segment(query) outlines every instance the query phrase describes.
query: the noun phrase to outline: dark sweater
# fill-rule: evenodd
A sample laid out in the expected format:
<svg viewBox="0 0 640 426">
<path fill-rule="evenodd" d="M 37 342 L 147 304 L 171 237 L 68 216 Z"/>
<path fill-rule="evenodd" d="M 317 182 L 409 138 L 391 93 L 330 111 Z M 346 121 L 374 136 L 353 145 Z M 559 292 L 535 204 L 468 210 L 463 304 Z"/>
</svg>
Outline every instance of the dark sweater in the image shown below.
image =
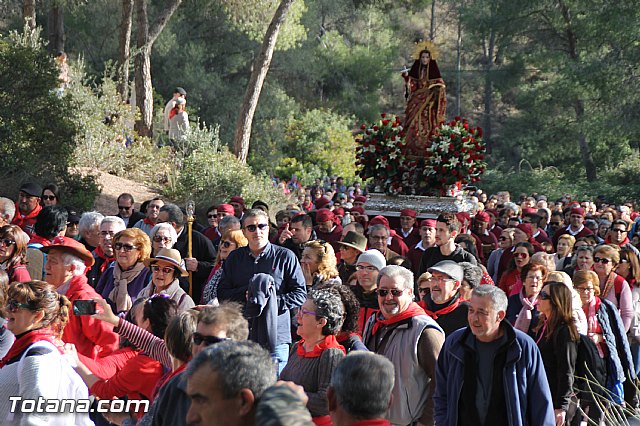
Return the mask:
<svg viewBox="0 0 640 426">
<path fill-rule="evenodd" d="M 444 260 L 451 260 L 458 263 L 463 262 L 468 262 L 474 265 L 477 265 L 477 259 L 470 253 L 464 250 L 463 248 L 456 244 L 455 250 L 449 255 L 443 255 L 438 246 L 431 247 L 425 250 L 422 256 L 420 268 L 420 274 L 427 272 L 427 269 Z"/>
<path fill-rule="evenodd" d="M 578 347 L 576 342 L 571 341 L 569 329 L 565 324 L 561 324 L 556 331 L 555 336 L 552 336 L 548 339 L 545 337 L 539 340 L 538 345 L 543 359 L 544 367 L 550 387 L 554 409 L 562 409 L 566 411 L 569 405 L 573 391 L 574 373 Z"/>
</svg>

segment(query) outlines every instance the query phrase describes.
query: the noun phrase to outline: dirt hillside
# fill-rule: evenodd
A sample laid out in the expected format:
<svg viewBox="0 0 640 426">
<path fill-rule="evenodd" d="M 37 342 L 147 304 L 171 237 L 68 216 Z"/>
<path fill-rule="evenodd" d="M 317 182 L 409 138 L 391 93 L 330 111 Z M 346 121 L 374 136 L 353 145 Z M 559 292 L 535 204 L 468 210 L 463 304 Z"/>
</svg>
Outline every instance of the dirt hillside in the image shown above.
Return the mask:
<svg viewBox="0 0 640 426">
<path fill-rule="evenodd" d="M 94 172 L 98 177 L 98 182 L 102 187 L 102 192 L 96 201 L 95 205 L 95 209 L 100 212 L 107 215 L 117 214 L 117 197 L 122 193 L 127 192 L 133 195 L 135 202 L 135 207 L 138 212 L 141 203 L 154 197 L 160 195 L 157 191 L 133 181 L 102 172 Z"/>
</svg>

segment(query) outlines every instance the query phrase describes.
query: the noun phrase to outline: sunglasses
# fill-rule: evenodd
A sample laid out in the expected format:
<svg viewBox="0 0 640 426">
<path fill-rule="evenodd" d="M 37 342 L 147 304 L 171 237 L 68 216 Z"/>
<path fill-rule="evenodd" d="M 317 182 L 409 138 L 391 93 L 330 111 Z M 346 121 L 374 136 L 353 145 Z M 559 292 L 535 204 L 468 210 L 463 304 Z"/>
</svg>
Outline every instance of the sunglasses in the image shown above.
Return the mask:
<svg viewBox="0 0 640 426">
<path fill-rule="evenodd" d="M 528 257 L 528 254 L 526 253 L 516 253 L 518 252 L 514 253 L 514 257 L 517 258 L 524 258 Z"/>
<path fill-rule="evenodd" d="M 52 201 L 56 199 L 56 196 L 54 195 L 43 195 L 41 198 L 42 200 L 47 201 Z"/>
<path fill-rule="evenodd" d="M 550 300 L 551 297 L 550 294 L 545 291 L 541 291 L 539 294 L 538 298 L 542 300 Z"/>
<path fill-rule="evenodd" d="M 250 232 L 256 232 L 257 229 L 264 230 L 270 226 L 267 224 L 261 223 L 263 224 L 258 224 L 246 225 L 245 228 L 246 229 Z"/>
<path fill-rule="evenodd" d="M 218 215 L 216 214 L 209 214 L 206 216 L 210 219 L 214 218 Z"/>
<path fill-rule="evenodd" d="M 114 250 L 118 251 L 123 250 L 126 252 L 130 252 L 135 249 L 137 250 L 139 248 L 130 244 L 117 243 L 113 245 L 114 249 Z"/>
<path fill-rule="evenodd" d="M 3 245 L 8 247 L 17 243 L 13 240 L 6 238 L 4 239 L 0 239 L 0 244 L 4 244 Z"/>
<path fill-rule="evenodd" d="M 206 346 L 208 346 L 222 342 L 228 340 L 227 338 L 222 338 L 214 336 L 207 336 L 200 334 L 202 333 L 194 332 L 192 337 L 194 345 L 200 345 L 204 342 Z"/>
<path fill-rule="evenodd" d="M 429 292 L 429 288 L 419 288 L 418 290 L 420 294 L 425 294 Z"/>
<path fill-rule="evenodd" d="M 170 237 L 165 237 L 157 235 L 156 234 L 153 238 L 153 241 L 156 242 L 161 242 L 168 243 L 172 240 L 171 239 Z"/>
<path fill-rule="evenodd" d="M 220 244 L 221 247 L 225 248 L 229 248 L 235 242 L 227 241 L 222 241 Z"/>
<path fill-rule="evenodd" d="M 623 233 L 628 232 L 624 229 L 617 229 L 611 228 L 610 231 L 616 233 Z"/>
<path fill-rule="evenodd" d="M 133 207 L 131 206 L 120 206 L 119 204 L 118 209 L 121 210 L 128 211 Z"/>
<path fill-rule="evenodd" d="M 162 272 L 165 274 L 168 274 L 173 272 L 175 268 L 171 267 L 162 267 L 158 265 L 152 265 L 151 268 L 152 272 L 157 273 L 161 271 Z"/>
<path fill-rule="evenodd" d="M 594 263 L 601 263 L 604 265 L 606 265 L 610 263 L 612 261 L 609 259 L 597 257 L 594 257 Z"/>
<path fill-rule="evenodd" d="M 24 304 L 12 299 L 7 302 L 7 310 L 12 313 L 14 313 L 21 309 L 29 310 L 33 310 L 33 308 L 31 304 Z"/>
<path fill-rule="evenodd" d="M 392 290 L 384 289 L 379 289 L 378 288 L 377 293 L 379 297 L 385 297 L 390 293 L 391 293 L 393 297 L 397 297 L 401 296 L 404 292 L 404 289 L 390 289 Z"/>
</svg>

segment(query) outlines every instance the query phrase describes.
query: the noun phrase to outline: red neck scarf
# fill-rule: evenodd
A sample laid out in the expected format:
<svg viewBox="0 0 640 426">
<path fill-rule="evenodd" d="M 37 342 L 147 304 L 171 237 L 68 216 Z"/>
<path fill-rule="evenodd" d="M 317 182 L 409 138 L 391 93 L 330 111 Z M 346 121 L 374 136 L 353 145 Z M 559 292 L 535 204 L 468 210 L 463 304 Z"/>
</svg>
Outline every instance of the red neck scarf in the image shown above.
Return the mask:
<svg viewBox="0 0 640 426">
<path fill-rule="evenodd" d="M 36 244 L 40 244 L 45 247 L 51 245 L 51 241 L 45 238 L 35 234 L 31 236 L 29 243 L 30 244 L 34 243 Z"/>
<path fill-rule="evenodd" d="M 100 272 L 103 273 L 111 262 L 115 260 L 115 257 L 107 257 L 103 250 L 101 246 L 98 246 L 94 251 L 95 255 L 99 258 L 104 260 L 100 267 Z"/>
<path fill-rule="evenodd" d="M 427 309 L 426 303 L 418 304 L 423 308 L 425 313 L 429 316 L 435 320 L 437 320 L 439 316 L 448 314 L 456 309 L 462 300 L 459 296 L 455 296 L 454 300 L 447 306 L 436 311 L 432 311 Z"/>
<path fill-rule="evenodd" d="M 625 238 L 621 243 L 617 244 L 613 243 L 609 235 L 607 235 L 605 239 L 605 244 L 611 244 L 616 245 L 620 247 L 630 243 L 630 241 L 628 237 L 625 237 Z"/>
<path fill-rule="evenodd" d="M 156 223 L 152 221 L 151 220 L 151 219 L 145 217 L 143 221 L 143 223 L 151 226 L 155 226 Z"/>
<path fill-rule="evenodd" d="M 327 349 L 332 348 L 340 349 L 344 353 L 346 354 L 344 347 L 338 343 L 335 335 L 327 335 L 322 341 L 315 345 L 311 351 L 307 352 L 304 348 L 304 339 L 302 339 L 298 342 L 298 346 L 297 351 L 298 356 L 306 358 L 312 358 L 321 356 L 322 352 Z"/>
<path fill-rule="evenodd" d="M 372 331 L 372 335 L 375 335 L 378 329 L 382 326 L 388 326 L 399 322 L 412 317 L 421 315 L 425 315 L 425 310 L 416 303 L 412 302 L 406 310 L 396 315 L 389 319 L 380 319 L 381 313 L 376 317 L 376 321 L 373 327 Z"/>
<path fill-rule="evenodd" d="M 22 354 L 28 347 L 37 342 L 45 340 L 51 343 L 59 349 L 60 353 L 63 353 L 59 339 L 50 328 L 39 329 L 30 331 L 17 338 L 7 354 L 0 362 L 0 368 L 3 368 L 8 362 Z"/>
</svg>

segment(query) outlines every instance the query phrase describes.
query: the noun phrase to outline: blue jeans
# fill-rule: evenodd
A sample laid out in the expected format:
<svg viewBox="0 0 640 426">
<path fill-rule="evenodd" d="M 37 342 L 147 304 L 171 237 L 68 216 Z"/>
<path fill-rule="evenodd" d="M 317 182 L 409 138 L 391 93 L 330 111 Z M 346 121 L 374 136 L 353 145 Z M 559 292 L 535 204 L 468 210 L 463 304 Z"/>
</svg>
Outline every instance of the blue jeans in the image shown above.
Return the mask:
<svg viewBox="0 0 640 426">
<path fill-rule="evenodd" d="M 278 377 L 286 365 L 288 361 L 289 355 L 289 344 L 285 343 L 276 346 L 274 351 L 271 355 L 274 360 L 277 364 Z"/>
<path fill-rule="evenodd" d="M 631 343 L 630 346 L 631 354 L 635 369 L 636 375 L 640 374 L 640 344 L 635 343 Z"/>
</svg>

